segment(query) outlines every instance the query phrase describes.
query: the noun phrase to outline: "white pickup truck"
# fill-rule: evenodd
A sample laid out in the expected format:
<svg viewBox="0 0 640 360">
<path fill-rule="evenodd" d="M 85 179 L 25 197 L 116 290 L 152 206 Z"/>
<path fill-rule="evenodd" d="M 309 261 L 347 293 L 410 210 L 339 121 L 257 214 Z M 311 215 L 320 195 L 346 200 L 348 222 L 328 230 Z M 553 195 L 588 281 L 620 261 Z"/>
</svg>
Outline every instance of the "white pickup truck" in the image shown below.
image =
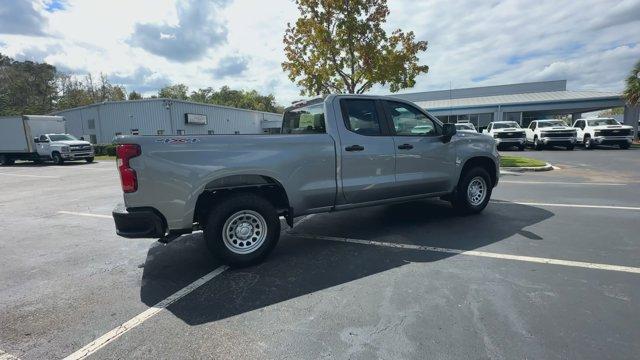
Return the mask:
<svg viewBox="0 0 640 360">
<path fill-rule="evenodd" d="M 51 160 L 61 166 L 66 160 L 84 160 L 91 163 L 94 159 L 94 148 L 89 142 L 77 139 L 72 135 L 65 133 L 64 118 L 59 116 L 46 116 L 26 115 L 24 116 L 0 117 L 0 164 L 5 165 L 11 165 L 17 160 L 26 160 L 38 163 L 47 160 Z"/>
<path fill-rule="evenodd" d="M 531 145 L 537 150 L 541 150 L 546 146 L 564 146 L 568 150 L 573 150 L 576 143 L 576 129 L 566 125 L 563 121 L 555 119 L 544 119 L 542 120 L 535 120 L 531 122 L 528 128 L 526 128 L 526 142 Z"/>
<path fill-rule="evenodd" d="M 513 121 L 499 121 L 495 122 L 491 122 L 482 133 L 489 135 L 493 137 L 499 149 L 505 149 L 511 147 L 517 147 L 519 151 L 523 151 L 525 147 L 525 132 L 519 125 L 519 124 Z"/>
<path fill-rule="evenodd" d="M 617 145 L 622 149 L 629 149 L 634 137 L 633 130 L 631 126 L 621 124 L 613 118 L 588 118 L 576 120 L 573 126 L 577 132 L 577 141 L 583 144 L 586 150 L 594 148 L 598 145 Z"/>
</svg>

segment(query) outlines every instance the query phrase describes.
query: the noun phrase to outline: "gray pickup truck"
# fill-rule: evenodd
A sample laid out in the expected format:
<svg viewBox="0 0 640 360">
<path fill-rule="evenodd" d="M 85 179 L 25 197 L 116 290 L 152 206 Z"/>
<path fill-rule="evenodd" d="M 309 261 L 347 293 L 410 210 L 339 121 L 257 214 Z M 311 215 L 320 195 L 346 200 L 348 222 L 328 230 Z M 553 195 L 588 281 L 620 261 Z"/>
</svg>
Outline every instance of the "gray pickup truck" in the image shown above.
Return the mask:
<svg viewBox="0 0 640 360">
<path fill-rule="evenodd" d="M 159 238 L 163 243 L 201 228 L 208 247 L 216 257 L 231 265 L 244 266 L 260 262 L 275 247 L 280 235 L 280 215 L 292 226 L 294 217 L 315 213 L 329 212 L 432 197 L 448 200 L 462 214 L 478 213 L 485 208 L 499 177 L 499 157 L 494 140 L 486 135 L 468 132 L 457 133 L 454 124 L 445 124 L 410 102 L 383 96 L 330 95 L 324 98 L 298 104 L 284 111 L 281 135 L 192 135 L 170 136 L 120 136 L 116 139 L 119 171 L 125 200 L 112 211 L 118 235 L 130 238 Z"/>
</svg>

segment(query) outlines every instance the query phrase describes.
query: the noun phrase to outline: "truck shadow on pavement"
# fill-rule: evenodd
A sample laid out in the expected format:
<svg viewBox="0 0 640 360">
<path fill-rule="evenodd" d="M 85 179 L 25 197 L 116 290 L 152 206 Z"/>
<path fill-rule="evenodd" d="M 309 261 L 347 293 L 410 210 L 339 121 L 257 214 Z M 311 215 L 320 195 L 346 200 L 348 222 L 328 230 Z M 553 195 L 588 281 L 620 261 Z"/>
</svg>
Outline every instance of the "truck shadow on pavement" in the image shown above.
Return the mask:
<svg viewBox="0 0 640 360">
<path fill-rule="evenodd" d="M 249 268 L 228 270 L 170 306 L 168 310 L 187 324 L 194 325 L 216 321 L 333 287 L 399 267 L 409 263 L 430 263 L 450 257 L 455 254 L 382 247 L 304 238 L 284 231 L 277 247 L 264 263 Z M 297 234 L 308 234 L 471 250 L 495 243 L 517 234 L 526 234 L 514 241 L 530 241 L 543 239 L 524 228 L 552 217 L 554 213 L 535 207 L 504 202 L 493 203 L 480 215 L 463 217 L 455 215 L 447 203 L 433 200 L 361 209 L 329 214 L 321 214 L 307 219 L 294 229 Z M 151 306 L 219 266 L 207 252 L 201 233 L 183 237 L 165 246 L 155 243 L 148 252 L 141 284 L 141 301 Z"/>
</svg>

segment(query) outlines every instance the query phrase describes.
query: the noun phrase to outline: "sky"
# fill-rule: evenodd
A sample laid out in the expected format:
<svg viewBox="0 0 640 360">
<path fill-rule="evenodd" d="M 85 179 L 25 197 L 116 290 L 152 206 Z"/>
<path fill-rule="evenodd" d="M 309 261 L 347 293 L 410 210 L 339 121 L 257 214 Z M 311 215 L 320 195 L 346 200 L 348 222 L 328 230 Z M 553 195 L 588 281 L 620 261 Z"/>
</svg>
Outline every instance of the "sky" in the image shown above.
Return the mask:
<svg viewBox="0 0 640 360">
<path fill-rule="evenodd" d="M 280 65 L 284 59 L 282 38 L 288 22 L 294 23 L 298 15 L 295 3 L 289 0 L 127 0 L 0 0 L 0 53 L 22 60 L 45 61 L 70 74 L 105 73 L 114 84 L 149 95 L 168 83 L 184 83 L 193 90 L 203 87 L 218 88 L 222 86 L 274 94 L 278 103 L 285 105 L 301 98 L 298 88 L 287 77 Z M 398 28 L 416 33 L 416 39 L 429 41 L 428 49 L 419 55 L 420 63 L 430 65 L 429 73 L 418 77 L 414 88 L 401 91 L 408 92 L 538 81 L 567 79 L 569 89 L 580 90 L 622 91 L 625 77 L 640 58 L 640 0 L 605 1 L 587 0 L 511 0 L 503 1 L 435 0 L 431 1 L 389 0 L 390 14 L 384 27 L 389 32 Z M 371 93 L 386 94 L 388 89 L 378 86 Z"/>
</svg>

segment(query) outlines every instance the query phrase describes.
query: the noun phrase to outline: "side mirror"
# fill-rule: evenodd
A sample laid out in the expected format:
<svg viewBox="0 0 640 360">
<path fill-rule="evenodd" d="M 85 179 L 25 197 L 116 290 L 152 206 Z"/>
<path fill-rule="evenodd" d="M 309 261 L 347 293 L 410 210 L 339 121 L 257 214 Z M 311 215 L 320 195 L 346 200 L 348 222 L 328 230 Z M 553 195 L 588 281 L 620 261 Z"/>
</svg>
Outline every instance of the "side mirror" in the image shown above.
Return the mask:
<svg viewBox="0 0 640 360">
<path fill-rule="evenodd" d="M 85 140 L 84 137 L 79 137 L 81 138 L 79 139 L 84 141 Z"/>
<path fill-rule="evenodd" d="M 443 130 L 442 141 L 445 143 L 449 142 L 453 136 L 457 133 L 457 128 L 456 130 L 455 124 L 448 123 L 444 123 L 446 124 L 443 124 Z"/>
</svg>

